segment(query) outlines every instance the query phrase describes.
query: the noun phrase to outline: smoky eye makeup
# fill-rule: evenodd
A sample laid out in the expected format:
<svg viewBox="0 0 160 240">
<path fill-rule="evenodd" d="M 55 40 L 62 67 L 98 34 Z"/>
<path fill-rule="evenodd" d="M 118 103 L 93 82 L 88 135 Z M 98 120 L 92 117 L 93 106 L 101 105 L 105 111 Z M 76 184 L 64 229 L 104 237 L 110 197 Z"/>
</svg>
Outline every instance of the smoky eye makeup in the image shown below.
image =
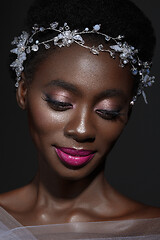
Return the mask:
<svg viewBox="0 0 160 240">
<path fill-rule="evenodd" d="M 118 104 L 113 102 L 113 100 L 107 99 L 103 100 L 98 104 L 97 105 L 95 108 L 95 112 L 102 118 L 108 120 L 118 120 L 116 119 L 123 117 L 121 116 L 126 116 L 126 112 L 125 112 L 123 107 L 122 105 L 118 103 Z"/>
<path fill-rule="evenodd" d="M 50 94 L 44 93 L 42 99 L 47 102 L 47 103 L 53 110 L 58 111 L 64 111 L 70 109 L 74 108 L 73 107 L 73 105 L 67 100 L 70 100 L 61 95 L 55 94 L 55 96 L 50 96 Z"/>
<path fill-rule="evenodd" d="M 113 103 L 113 101 L 109 99 L 104 99 L 106 100 L 103 100 L 99 103 L 97 105 L 94 109 L 95 113 L 100 117 L 103 119 L 108 120 L 116 120 L 121 117 L 127 114 L 123 111 L 121 110 L 123 109 L 121 105 L 119 104 Z M 64 111 L 75 108 L 74 107 L 74 105 L 70 98 L 62 92 L 60 91 L 61 92 L 51 93 L 52 94 L 44 92 L 42 98 L 52 110 L 57 111 Z"/>
<path fill-rule="evenodd" d="M 122 116 L 126 115 L 124 114 L 126 113 L 122 113 L 121 110 L 117 109 L 119 110 L 111 110 L 97 109 L 95 112 L 102 118 L 108 120 L 116 120 Z"/>
</svg>

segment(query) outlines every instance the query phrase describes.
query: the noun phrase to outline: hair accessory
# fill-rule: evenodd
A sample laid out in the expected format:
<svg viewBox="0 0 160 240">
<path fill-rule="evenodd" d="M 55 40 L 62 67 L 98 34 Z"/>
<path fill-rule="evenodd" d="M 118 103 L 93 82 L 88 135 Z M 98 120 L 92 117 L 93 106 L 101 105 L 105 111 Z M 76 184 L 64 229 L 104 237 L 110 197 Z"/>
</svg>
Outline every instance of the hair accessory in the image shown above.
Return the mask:
<svg viewBox="0 0 160 240">
<path fill-rule="evenodd" d="M 124 36 L 120 35 L 114 38 L 103 33 L 99 32 L 101 24 L 96 24 L 91 31 L 87 28 L 80 32 L 76 30 L 71 31 L 67 23 L 64 23 L 64 27 L 58 27 L 59 23 L 55 22 L 50 24 L 48 28 L 40 27 L 36 24 L 34 26 L 31 34 L 24 31 L 22 33 L 19 37 L 15 37 L 11 45 L 16 45 L 16 48 L 12 49 L 11 52 L 16 54 L 17 56 L 16 60 L 10 65 L 15 72 L 17 77 L 15 86 L 18 87 L 21 79 L 21 74 L 24 69 L 23 63 L 27 58 L 27 54 L 30 54 L 32 52 L 38 52 L 40 45 L 44 45 L 45 49 L 50 49 L 52 44 L 61 48 L 65 46 L 69 47 L 73 42 L 85 48 L 90 50 L 91 53 L 97 55 L 101 52 L 108 52 L 113 59 L 116 58 L 116 53 L 120 54 L 119 55 L 120 61 L 120 67 L 124 67 L 128 64 L 132 65 L 131 66 L 131 71 L 133 75 L 139 77 L 139 84 L 136 96 L 133 97 L 131 104 L 134 105 L 135 101 L 136 101 L 138 96 L 142 94 L 146 103 L 147 103 L 146 95 L 143 88 L 152 86 L 155 81 L 155 77 L 149 75 L 150 73 L 151 62 L 143 62 L 139 59 L 138 54 L 138 49 L 136 49 L 123 40 Z M 97 34 L 103 36 L 106 42 L 109 46 L 108 48 L 104 48 L 103 44 L 98 45 L 97 47 L 94 46 L 90 47 L 86 45 L 84 39 L 81 37 L 85 34 Z M 43 41 L 39 41 L 37 36 L 41 33 L 44 33 L 46 31 L 53 31 L 58 34 L 50 39 Z"/>
</svg>

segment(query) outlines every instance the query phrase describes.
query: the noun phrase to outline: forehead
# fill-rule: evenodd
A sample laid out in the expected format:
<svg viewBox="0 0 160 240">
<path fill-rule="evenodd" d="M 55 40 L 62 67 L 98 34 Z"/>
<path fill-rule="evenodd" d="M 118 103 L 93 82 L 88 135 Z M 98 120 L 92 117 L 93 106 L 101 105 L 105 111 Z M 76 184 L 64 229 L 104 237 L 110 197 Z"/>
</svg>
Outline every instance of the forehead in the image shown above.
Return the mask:
<svg viewBox="0 0 160 240">
<path fill-rule="evenodd" d="M 106 89 L 119 89 L 126 92 L 127 91 L 131 92 L 133 85 L 134 80 L 133 79 L 129 67 L 121 68 L 119 65 L 119 58 L 117 55 L 116 59 L 112 59 L 108 53 L 101 53 L 97 55 L 92 54 L 89 50 L 75 44 L 73 44 L 69 47 L 57 48 L 54 52 L 54 49 L 51 54 L 40 63 L 34 75 L 34 83 L 40 86 L 44 86 L 51 81 L 59 79 L 73 84 L 82 90 L 89 91 L 95 90 L 100 91 Z"/>
</svg>

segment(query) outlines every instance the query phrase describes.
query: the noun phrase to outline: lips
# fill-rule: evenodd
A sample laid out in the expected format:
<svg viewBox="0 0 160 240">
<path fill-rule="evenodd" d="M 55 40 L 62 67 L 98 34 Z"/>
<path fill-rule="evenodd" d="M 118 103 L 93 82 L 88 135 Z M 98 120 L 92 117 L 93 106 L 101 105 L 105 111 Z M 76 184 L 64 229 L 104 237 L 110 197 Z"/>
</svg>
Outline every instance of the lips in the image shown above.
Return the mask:
<svg viewBox="0 0 160 240">
<path fill-rule="evenodd" d="M 63 162 L 70 166 L 74 166 L 73 167 L 86 165 L 94 156 L 95 155 L 95 151 L 85 150 L 79 150 L 71 148 L 55 147 L 55 150 L 57 154 L 61 160 Z"/>
</svg>

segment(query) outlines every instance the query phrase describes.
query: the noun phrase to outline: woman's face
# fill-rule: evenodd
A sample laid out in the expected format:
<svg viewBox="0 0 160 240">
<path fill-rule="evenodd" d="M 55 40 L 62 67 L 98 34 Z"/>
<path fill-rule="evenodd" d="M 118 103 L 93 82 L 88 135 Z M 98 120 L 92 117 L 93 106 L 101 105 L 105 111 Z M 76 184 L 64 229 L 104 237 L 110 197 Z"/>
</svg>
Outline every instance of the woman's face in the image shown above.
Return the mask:
<svg viewBox="0 0 160 240">
<path fill-rule="evenodd" d="M 132 94 L 134 81 L 128 68 L 122 69 L 119 65 L 119 58 L 113 60 L 108 53 L 100 53 L 98 56 L 91 53 L 87 50 L 77 45 L 72 44 L 69 48 L 66 47 L 59 49 L 48 56 L 44 61 L 40 63 L 33 77 L 33 80 L 25 95 L 25 106 L 28 113 L 30 132 L 42 161 L 47 162 L 51 168 L 61 176 L 65 178 L 78 180 L 88 175 L 104 162 L 107 155 L 124 128 L 128 120 L 129 104 L 132 99 Z M 78 152 L 74 150 L 88 150 L 93 152 L 81 151 Z"/>
</svg>

